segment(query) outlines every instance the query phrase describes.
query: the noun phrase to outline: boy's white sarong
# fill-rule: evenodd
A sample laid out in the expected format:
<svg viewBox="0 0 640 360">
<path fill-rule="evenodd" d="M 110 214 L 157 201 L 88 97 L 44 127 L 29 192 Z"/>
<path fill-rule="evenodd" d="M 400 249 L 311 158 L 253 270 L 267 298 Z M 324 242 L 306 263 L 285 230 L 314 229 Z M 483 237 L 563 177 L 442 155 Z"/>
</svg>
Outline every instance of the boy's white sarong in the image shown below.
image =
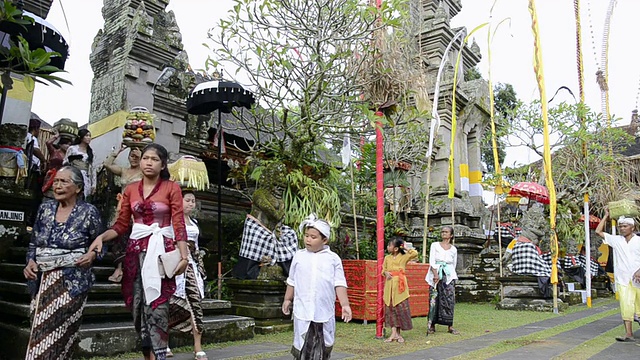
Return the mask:
<svg viewBox="0 0 640 360">
<path fill-rule="evenodd" d="M 304 345 L 306 334 L 311 322 L 312 321 L 308 321 L 297 319 L 294 314 L 293 318 L 294 324 L 294 336 L 293 345 L 296 349 L 301 351 Z M 335 337 L 335 318 L 331 318 L 326 322 L 323 323 L 323 330 L 325 346 L 329 347 L 334 345 Z"/>
</svg>

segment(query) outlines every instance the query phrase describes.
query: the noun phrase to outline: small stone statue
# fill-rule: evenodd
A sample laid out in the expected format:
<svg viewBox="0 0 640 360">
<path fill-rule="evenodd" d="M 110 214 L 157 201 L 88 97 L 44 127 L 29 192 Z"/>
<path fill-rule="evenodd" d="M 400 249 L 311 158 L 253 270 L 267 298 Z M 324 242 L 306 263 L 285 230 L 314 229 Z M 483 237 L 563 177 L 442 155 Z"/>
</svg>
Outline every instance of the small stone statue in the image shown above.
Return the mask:
<svg viewBox="0 0 640 360">
<path fill-rule="evenodd" d="M 260 264 L 260 268 L 259 273 L 257 279 L 260 280 L 285 280 L 285 278 L 282 267 L 277 265 L 271 265 L 272 259 L 270 256 L 263 256 Z"/>
<path fill-rule="evenodd" d="M 266 166 L 261 175 L 259 181 L 259 188 L 255 190 L 252 198 L 253 202 L 251 211 L 251 215 L 257 219 L 263 225 L 268 229 L 272 231 L 277 230 L 285 214 L 285 205 L 282 198 L 283 194 L 283 187 L 286 182 L 284 175 L 287 171 L 282 163 L 271 163 Z"/>
</svg>

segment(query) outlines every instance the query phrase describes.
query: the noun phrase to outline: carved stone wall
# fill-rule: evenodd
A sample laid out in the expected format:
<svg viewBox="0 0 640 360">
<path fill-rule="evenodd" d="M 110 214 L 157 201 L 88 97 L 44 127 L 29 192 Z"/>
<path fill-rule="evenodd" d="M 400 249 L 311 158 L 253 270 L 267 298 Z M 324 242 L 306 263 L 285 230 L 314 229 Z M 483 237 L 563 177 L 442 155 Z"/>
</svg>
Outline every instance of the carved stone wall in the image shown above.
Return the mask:
<svg viewBox="0 0 640 360">
<path fill-rule="evenodd" d="M 105 0 L 102 11 L 105 21 L 104 28 L 99 31 L 94 40 L 90 61 L 94 73 L 90 114 L 89 128 L 96 139 L 92 143 L 97 161 L 101 162 L 113 146 L 117 146 L 118 134 L 109 137 L 110 132 L 117 132 L 121 130 L 97 123 L 123 110 L 127 110 L 134 106 L 144 106 L 156 115 L 156 142 L 162 144 L 172 153 L 178 153 L 180 148 L 180 138 L 186 134 L 186 109 L 184 105 L 188 87 L 193 78 L 186 71 L 188 64 L 188 56 L 183 50 L 182 37 L 173 12 L 165 10 L 170 1 L 166 0 L 141 1 L 137 0 Z"/>
</svg>

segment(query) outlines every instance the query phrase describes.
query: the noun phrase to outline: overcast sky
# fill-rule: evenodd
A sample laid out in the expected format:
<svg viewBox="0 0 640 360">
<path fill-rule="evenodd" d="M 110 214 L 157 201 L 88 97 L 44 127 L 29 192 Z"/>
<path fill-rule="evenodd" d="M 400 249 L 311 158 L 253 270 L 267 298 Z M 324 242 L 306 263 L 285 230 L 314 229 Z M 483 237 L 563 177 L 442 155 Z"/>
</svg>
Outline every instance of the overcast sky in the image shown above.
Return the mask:
<svg viewBox="0 0 640 360">
<path fill-rule="evenodd" d="M 70 56 L 66 64 L 67 74 L 62 75 L 74 84 L 61 88 L 38 85 L 34 96 L 33 111 L 50 123 L 66 116 L 82 125 L 88 121 L 92 72 L 89 62 L 90 47 L 94 37 L 103 24 L 101 11 L 103 0 L 56 0 L 47 19 L 58 28 L 70 44 Z M 532 66 L 532 47 L 531 22 L 526 0 L 498 0 L 492 18 L 496 23 L 505 18 L 511 18 L 511 24 L 501 25 L 492 43 L 492 81 L 513 84 L 519 98 L 527 102 L 539 97 Z M 609 48 L 609 79 L 611 114 L 621 118 L 620 124 L 628 124 L 631 113 L 636 106 L 640 76 L 640 68 L 637 64 L 637 31 L 632 27 L 640 13 L 640 0 L 618 0 L 611 26 Z M 541 33 L 547 94 L 549 99 L 560 86 L 569 86 L 578 97 L 575 45 L 575 27 L 573 1 L 537 0 Z M 233 0 L 173 0 L 168 7 L 175 13 L 183 38 L 184 45 L 194 69 L 202 69 L 209 52 L 202 44 L 207 42 L 207 33 L 232 6 Z M 595 81 L 595 73 L 601 60 L 602 34 L 608 0 L 582 0 L 582 30 L 587 104 L 594 110 L 600 110 L 600 92 Z M 469 31 L 482 23 L 489 21 L 489 11 L 494 0 L 462 0 L 463 10 L 452 21 L 452 26 L 466 26 Z M 505 164 L 526 163 L 536 159 L 521 149 L 511 149 L 508 154 Z M 486 31 L 482 29 L 474 36 L 484 55 L 479 68 L 486 78 L 487 73 L 486 52 L 487 48 Z M 61 11 L 61 1 L 66 13 L 68 28 Z M 560 101 L 572 101 L 568 95 L 560 95 Z"/>
</svg>

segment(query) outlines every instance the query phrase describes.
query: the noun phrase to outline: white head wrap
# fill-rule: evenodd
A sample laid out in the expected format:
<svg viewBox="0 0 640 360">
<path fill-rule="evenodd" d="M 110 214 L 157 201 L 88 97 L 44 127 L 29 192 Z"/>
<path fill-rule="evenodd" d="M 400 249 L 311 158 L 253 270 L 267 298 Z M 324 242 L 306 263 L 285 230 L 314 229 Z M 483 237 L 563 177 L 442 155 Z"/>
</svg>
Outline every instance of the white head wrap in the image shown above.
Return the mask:
<svg viewBox="0 0 640 360">
<path fill-rule="evenodd" d="M 625 216 L 620 216 L 618 220 L 618 224 L 620 225 L 625 224 L 632 226 L 635 226 L 635 222 L 633 218 L 623 217 Z"/>
<path fill-rule="evenodd" d="M 324 237 L 329 238 L 331 229 L 329 223 L 322 219 L 317 219 L 316 215 L 312 213 L 306 219 L 301 222 L 299 229 L 302 233 L 306 228 L 311 227 L 319 231 Z"/>
</svg>

